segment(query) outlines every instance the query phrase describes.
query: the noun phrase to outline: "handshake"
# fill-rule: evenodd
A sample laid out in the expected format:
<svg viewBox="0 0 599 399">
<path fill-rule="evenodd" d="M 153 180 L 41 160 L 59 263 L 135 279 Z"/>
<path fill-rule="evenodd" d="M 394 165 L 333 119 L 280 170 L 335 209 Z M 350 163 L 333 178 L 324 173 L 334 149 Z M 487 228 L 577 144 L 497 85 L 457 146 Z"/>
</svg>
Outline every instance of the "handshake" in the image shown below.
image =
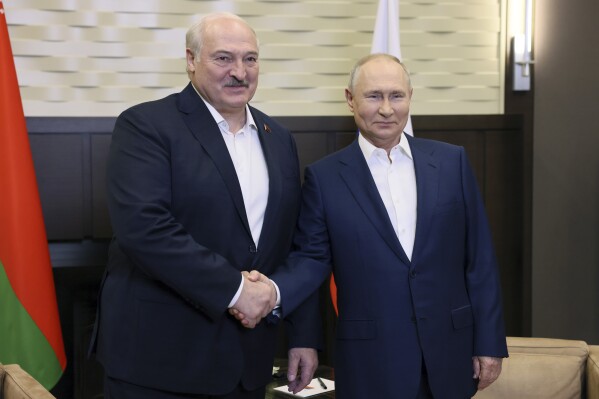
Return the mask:
<svg viewBox="0 0 599 399">
<path fill-rule="evenodd" d="M 265 317 L 270 314 L 276 305 L 277 297 L 277 292 L 273 283 L 269 278 L 254 269 L 252 272 L 243 271 L 242 274 L 244 279 L 243 286 L 240 296 L 233 306 L 229 309 L 229 313 L 233 315 L 245 328 L 253 328 Z"/>
<path fill-rule="evenodd" d="M 249 273 L 245 271 L 242 274 L 244 279 L 241 293 L 238 299 L 228 311 L 247 328 L 253 328 L 275 308 L 277 300 L 277 290 L 274 284 L 269 278 L 254 269 Z M 316 349 L 303 347 L 294 347 L 289 350 L 288 357 L 288 369 L 287 373 L 288 383 L 288 390 L 294 394 L 305 388 L 311 381 L 318 364 L 318 357 Z"/>
</svg>

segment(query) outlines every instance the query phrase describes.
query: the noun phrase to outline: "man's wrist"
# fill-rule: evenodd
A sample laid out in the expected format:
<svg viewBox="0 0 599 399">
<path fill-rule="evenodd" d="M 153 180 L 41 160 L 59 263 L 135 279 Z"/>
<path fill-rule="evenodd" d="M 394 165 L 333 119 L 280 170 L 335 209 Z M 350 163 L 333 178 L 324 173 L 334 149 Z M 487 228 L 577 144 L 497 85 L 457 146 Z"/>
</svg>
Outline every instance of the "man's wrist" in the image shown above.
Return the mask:
<svg viewBox="0 0 599 399">
<path fill-rule="evenodd" d="M 228 309 L 233 308 L 236 303 L 241 295 L 242 289 L 243 291 L 244 279 L 242 275 L 241 280 L 238 290 L 230 302 L 228 306 Z"/>
<path fill-rule="evenodd" d="M 274 287 L 275 288 L 276 296 L 275 308 L 279 308 L 281 305 L 281 297 L 279 288 L 277 284 L 271 279 L 270 280 L 270 281 Z"/>
</svg>

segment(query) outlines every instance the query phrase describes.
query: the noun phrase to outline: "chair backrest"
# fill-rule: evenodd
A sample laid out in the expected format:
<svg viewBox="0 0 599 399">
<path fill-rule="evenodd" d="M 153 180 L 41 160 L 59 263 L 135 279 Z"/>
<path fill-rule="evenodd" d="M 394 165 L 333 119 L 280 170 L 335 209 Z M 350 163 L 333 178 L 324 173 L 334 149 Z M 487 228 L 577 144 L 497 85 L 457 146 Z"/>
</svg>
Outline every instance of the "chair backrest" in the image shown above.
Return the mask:
<svg viewBox="0 0 599 399">
<path fill-rule="evenodd" d="M 17 364 L 7 365 L 0 364 L 0 399 L 57 399 L 37 381 Z"/>
<path fill-rule="evenodd" d="M 507 341 L 508 345 L 509 358 L 504 359 L 501 375 L 490 387 L 477 393 L 474 399 L 543 398 L 577 399 L 582 398 L 585 380 L 585 370 L 589 349 L 587 344 L 583 341 L 541 338 L 508 337 Z"/>
</svg>

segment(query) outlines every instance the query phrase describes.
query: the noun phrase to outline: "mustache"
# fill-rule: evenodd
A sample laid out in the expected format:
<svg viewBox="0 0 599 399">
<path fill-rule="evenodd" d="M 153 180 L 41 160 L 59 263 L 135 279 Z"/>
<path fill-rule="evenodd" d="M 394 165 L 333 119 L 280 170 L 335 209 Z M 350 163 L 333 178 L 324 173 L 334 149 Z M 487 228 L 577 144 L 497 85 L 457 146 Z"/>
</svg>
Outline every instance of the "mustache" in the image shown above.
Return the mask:
<svg viewBox="0 0 599 399">
<path fill-rule="evenodd" d="M 248 88 L 249 86 L 249 82 L 245 80 L 239 80 L 235 78 L 233 78 L 233 79 L 225 84 L 225 87 L 243 87 Z"/>
</svg>

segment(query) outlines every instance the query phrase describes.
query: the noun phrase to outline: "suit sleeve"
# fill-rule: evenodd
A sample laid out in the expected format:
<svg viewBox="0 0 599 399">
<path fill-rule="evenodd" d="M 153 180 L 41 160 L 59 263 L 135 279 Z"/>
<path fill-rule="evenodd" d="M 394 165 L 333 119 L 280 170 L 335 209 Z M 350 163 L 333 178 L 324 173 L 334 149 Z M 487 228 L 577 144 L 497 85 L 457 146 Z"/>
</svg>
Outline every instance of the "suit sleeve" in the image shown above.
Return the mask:
<svg viewBox="0 0 599 399">
<path fill-rule="evenodd" d="M 320 309 L 320 300 L 319 287 L 331 272 L 330 257 L 330 252 L 327 227 L 325 221 L 321 195 L 316 176 L 309 166 L 305 171 L 304 183 L 302 189 L 302 203 L 293 242 L 293 249 L 284 267 L 280 268 L 272 277 L 281 290 L 281 304 L 283 315 L 287 324 L 287 329 L 290 348 L 314 348 L 321 351 L 323 347 L 322 320 Z"/>
<path fill-rule="evenodd" d="M 497 266 L 489 227 L 483 202 L 479 192 L 473 172 L 463 148 L 461 148 L 461 160 L 463 191 L 466 205 L 467 225 L 467 250 L 466 281 L 474 316 L 475 329 L 474 334 L 474 355 L 481 356 L 507 357 L 507 352 L 502 307 L 501 290 Z"/>
<path fill-rule="evenodd" d="M 143 112 L 143 108 L 134 107 L 121 115 L 116 122 L 109 154 L 107 177 L 108 206 L 115 236 L 121 251 L 125 253 L 132 263 L 150 277 L 163 283 L 212 319 L 222 316 L 241 281 L 240 273 L 225 258 L 196 242 L 180 223 L 174 218 L 171 209 L 171 189 L 170 144 L 168 138 L 157 131 L 151 121 L 155 116 Z"/>
<path fill-rule="evenodd" d="M 271 278 L 277 283 L 281 292 L 281 304 L 283 316 L 287 316 L 310 298 L 310 302 L 314 303 L 318 311 L 317 290 L 330 274 L 332 269 L 331 262 L 331 251 L 324 207 L 316 173 L 309 166 L 305 171 L 305 178 L 302 190 L 302 202 L 294 240 L 293 250 L 284 267 L 280 268 Z"/>
<path fill-rule="evenodd" d="M 313 348 L 318 350 L 322 350 L 324 345 L 322 316 L 320 310 L 320 297 L 317 289 L 301 304 L 290 314 L 285 319 L 287 326 L 287 332 L 289 343 L 289 348 Z"/>
</svg>

